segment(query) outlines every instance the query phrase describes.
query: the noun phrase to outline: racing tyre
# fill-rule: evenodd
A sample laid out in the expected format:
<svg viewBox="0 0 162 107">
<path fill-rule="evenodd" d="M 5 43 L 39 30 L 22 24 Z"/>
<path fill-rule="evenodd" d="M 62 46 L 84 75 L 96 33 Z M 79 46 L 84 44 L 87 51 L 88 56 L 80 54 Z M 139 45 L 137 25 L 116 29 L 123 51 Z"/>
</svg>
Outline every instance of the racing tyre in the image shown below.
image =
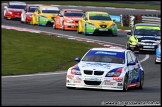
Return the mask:
<svg viewBox="0 0 162 107">
<path fill-rule="evenodd" d="M 117 35 L 118 34 L 113 34 L 112 32 L 112 35 L 116 37 Z"/>
<path fill-rule="evenodd" d="M 144 79 L 144 72 L 142 72 L 140 80 L 140 86 L 138 87 L 139 89 L 143 89 Z"/>
<path fill-rule="evenodd" d="M 126 92 L 128 89 L 128 76 L 126 75 L 124 79 L 123 87 L 123 91 Z"/>
</svg>

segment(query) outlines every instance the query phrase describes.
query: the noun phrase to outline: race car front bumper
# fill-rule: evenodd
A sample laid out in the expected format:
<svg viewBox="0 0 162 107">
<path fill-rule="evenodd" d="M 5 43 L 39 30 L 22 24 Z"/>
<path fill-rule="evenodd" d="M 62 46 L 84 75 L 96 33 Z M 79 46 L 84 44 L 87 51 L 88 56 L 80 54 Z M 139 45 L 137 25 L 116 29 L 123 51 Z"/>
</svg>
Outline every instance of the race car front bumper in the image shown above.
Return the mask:
<svg viewBox="0 0 162 107">
<path fill-rule="evenodd" d="M 66 79 L 66 87 L 70 87 L 81 88 L 89 88 L 98 89 L 113 90 L 123 90 L 123 81 L 124 79 L 120 77 L 113 78 L 113 77 L 97 78 L 83 78 L 80 76 L 74 76 L 74 75 L 72 76 L 68 75 Z"/>
<path fill-rule="evenodd" d="M 156 51 L 156 46 L 154 45 L 131 45 L 129 46 L 131 50 L 139 52 L 140 51 Z"/>
<path fill-rule="evenodd" d="M 10 14 L 8 12 L 5 16 L 6 18 L 11 19 L 21 19 L 21 14 L 17 15 L 13 14 L 14 13 Z"/>
<path fill-rule="evenodd" d="M 64 23 L 64 29 L 67 30 L 77 30 L 78 24 L 72 23 Z"/>
<path fill-rule="evenodd" d="M 84 33 L 89 34 L 99 35 L 97 34 L 104 35 L 117 35 L 117 30 L 116 30 L 109 28 L 94 28 L 96 29 L 92 28 L 88 28 L 86 32 Z"/>
</svg>

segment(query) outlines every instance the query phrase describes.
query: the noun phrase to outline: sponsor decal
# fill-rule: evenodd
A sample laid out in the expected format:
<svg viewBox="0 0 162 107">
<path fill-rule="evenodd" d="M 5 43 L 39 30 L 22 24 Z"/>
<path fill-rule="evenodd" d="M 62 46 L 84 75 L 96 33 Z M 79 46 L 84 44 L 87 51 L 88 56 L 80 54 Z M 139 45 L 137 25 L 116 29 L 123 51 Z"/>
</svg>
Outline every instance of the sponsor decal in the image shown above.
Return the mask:
<svg viewBox="0 0 162 107">
<path fill-rule="evenodd" d="M 110 64 L 106 64 L 96 63 L 87 63 L 82 66 L 83 68 L 86 67 L 96 68 L 100 68 L 101 67 L 106 69 L 110 69 L 111 65 L 110 67 Z"/>
<path fill-rule="evenodd" d="M 81 80 L 74 80 L 74 83 L 81 83 Z"/>
<path fill-rule="evenodd" d="M 105 80 L 104 83 L 104 85 L 113 85 L 117 82 L 112 82 L 109 80 Z"/>
<path fill-rule="evenodd" d="M 98 51 L 94 54 L 104 54 L 113 55 L 117 55 L 117 53 L 110 52 L 102 51 Z"/>
<path fill-rule="evenodd" d="M 92 81 L 101 81 L 101 78 L 85 78 L 85 80 Z"/>
<path fill-rule="evenodd" d="M 76 80 L 82 80 L 80 76 L 79 78 L 77 75 Z"/>
<path fill-rule="evenodd" d="M 105 82 L 104 85 L 113 85 L 117 82 Z"/>
<path fill-rule="evenodd" d="M 123 80 L 123 78 L 119 77 L 113 77 L 113 80 L 119 81 L 118 82 Z"/>
<path fill-rule="evenodd" d="M 73 79 L 74 77 L 74 75 L 68 75 L 66 76 L 70 79 Z"/>
</svg>

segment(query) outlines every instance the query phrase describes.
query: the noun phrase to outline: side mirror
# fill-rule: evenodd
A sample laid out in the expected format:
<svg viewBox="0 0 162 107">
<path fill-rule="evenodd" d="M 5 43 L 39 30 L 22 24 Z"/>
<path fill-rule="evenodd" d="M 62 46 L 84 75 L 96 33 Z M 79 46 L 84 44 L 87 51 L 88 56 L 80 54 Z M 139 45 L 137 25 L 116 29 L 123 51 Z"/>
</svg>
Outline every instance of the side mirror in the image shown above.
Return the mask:
<svg viewBox="0 0 162 107">
<path fill-rule="evenodd" d="M 115 20 L 117 19 L 113 19 L 113 22 L 117 21 Z"/>
<path fill-rule="evenodd" d="M 63 17 L 63 15 L 59 14 L 57 14 L 61 17 Z"/>
<path fill-rule="evenodd" d="M 136 65 L 136 62 L 132 61 L 127 64 L 128 66 L 131 65 Z"/>
<path fill-rule="evenodd" d="M 7 6 L 4 6 L 4 9 L 7 9 Z"/>
<path fill-rule="evenodd" d="M 127 35 L 131 35 L 131 32 L 127 32 Z"/>
<path fill-rule="evenodd" d="M 131 32 L 127 32 L 127 37 L 129 38 L 131 36 Z"/>
<path fill-rule="evenodd" d="M 81 59 L 79 58 L 75 58 L 75 61 L 80 62 Z"/>
</svg>

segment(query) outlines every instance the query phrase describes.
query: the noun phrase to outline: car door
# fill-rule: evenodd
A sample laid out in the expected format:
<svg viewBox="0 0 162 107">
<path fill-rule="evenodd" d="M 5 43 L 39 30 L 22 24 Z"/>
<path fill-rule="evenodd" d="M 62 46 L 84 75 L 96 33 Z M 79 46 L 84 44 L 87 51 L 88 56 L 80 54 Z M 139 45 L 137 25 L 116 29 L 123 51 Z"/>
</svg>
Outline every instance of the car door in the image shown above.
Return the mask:
<svg viewBox="0 0 162 107">
<path fill-rule="evenodd" d="M 133 80 L 134 78 L 133 82 L 139 81 L 137 80 L 140 75 L 139 76 L 140 72 L 140 66 L 137 56 L 131 51 L 130 50 L 130 54 L 132 58 L 132 60 L 137 64 L 134 65 L 133 74 Z"/>
<path fill-rule="evenodd" d="M 87 16 L 87 14 L 85 14 L 83 15 L 82 26 L 84 33 L 86 28 L 86 23 L 88 19 Z"/>
<path fill-rule="evenodd" d="M 134 70 L 135 66 L 134 68 L 135 65 L 128 65 L 128 63 L 133 62 L 133 61 L 130 51 L 128 51 L 126 57 L 127 55 L 127 61 L 128 75 L 128 84 L 132 84 L 134 82 L 134 78 L 133 73 L 134 75 Z"/>
</svg>

